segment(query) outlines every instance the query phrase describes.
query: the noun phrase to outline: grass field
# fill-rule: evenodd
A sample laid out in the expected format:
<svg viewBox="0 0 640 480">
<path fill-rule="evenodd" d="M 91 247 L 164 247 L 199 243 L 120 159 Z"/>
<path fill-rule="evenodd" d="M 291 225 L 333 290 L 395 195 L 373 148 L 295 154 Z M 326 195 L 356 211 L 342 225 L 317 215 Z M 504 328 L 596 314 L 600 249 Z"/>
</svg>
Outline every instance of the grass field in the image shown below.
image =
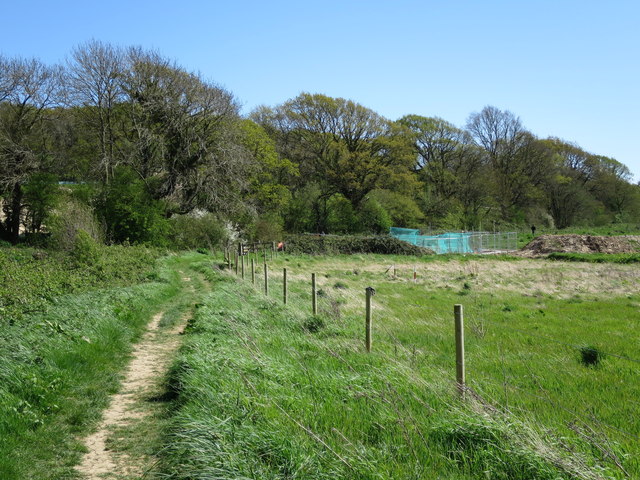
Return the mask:
<svg viewBox="0 0 640 480">
<path fill-rule="evenodd" d="M 77 265 L 77 259 L 61 254 L 10 248 L 0 250 L 0 430 L 0 479 L 49 479 L 76 478 L 75 466 L 84 450 L 82 439 L 95 425 L 111 394 L 116 391 L 134 341 L 138 340 L 152 314 L 165 306 L 169 315 L 180 302 L 181 284 L 178 269 L 190 262 L 181 257 L 169 257 L 156 264 L 159 253 L 136 247 L 105 247 L 100 249 L 99 258 L 90 265 Z"/>
<path fill-rule="evenodd" d="M 178 398 L 175 418 L 169 431 L 162 473 L 172 478 L 481 478 L 503 479 L 546 478 L 636 478 L 640 476 L 638 362 L 638 269 L 632 265 L 571 263 L 559 261 L 465 257 L 436 259 L 366 255 L 325 257 L 285 256 L 270 261 L 270 294 L 265 298 L 261 267 L 257 271 L 258 284 L 252 287 L 249 269 L 244 281 L 203 264 L 201 268 L 214 286 L 197 310 L 184 349 L 175 366 L 170 384 Z M 463 403 L 456 396 L 453 304 L 465 306 L 468 395 Z M 373 352 L 364 352 L 364 288 L 375 287 Z M 311 315 L 310 273 L 317 273 L 319 315 Z M 282 307 L 282 267 L 288 268 L 289 304 Z M 414 266 L 419 280 L 411 281 Z"/>
<path fill-rule="evenodd" d="M 161 458 L 148 478 L 373 479 L 409 478 L 475 479 L 587 479 L 640 477 L 640 422 L 638 337 L 640 272 L 637 266 L 613 257 L 587 264 L 582 257 L 546 260 L 500 257 L 418 257 L 373 255 L 329 256 L 279 256 L 269 262 L 269 295 L 264 294 L 262 262 L 258 262 L 255 286 L 248 266 L 243 280 L 222 266 L 222 258 L 195 254 L 157 258 L 159 251 L 103 248 L 90 264 L 79 265 L 76 259 L 22 249 L 1 249 L 0 414 L 0 478 L 77 478 L 74 467 L 84 450 L 82 439 L 94 426 L 118 383 L 132 347 L 155 312 L 165 311 L 163 323 L 170 324 L 195 305 L 183 345 L 167 380 L 165 418 L 149 418 L 139 431 L 132 431 L 118 448 Z M 455 382 L 453 304 L 464 305 L 468 388 L 465 402 L 459 399 Z M 364 288 L 375 287 L 373 302 L 373 351 L 364 351 Z M 317 273 L 319 314 L 311 315 L 310 273 Z M 282 306 L 282 268 L 288 268 L 289 303 Z M 193 278 L 189 291 L 182 287 L 184 275 Z"/>
</svg>

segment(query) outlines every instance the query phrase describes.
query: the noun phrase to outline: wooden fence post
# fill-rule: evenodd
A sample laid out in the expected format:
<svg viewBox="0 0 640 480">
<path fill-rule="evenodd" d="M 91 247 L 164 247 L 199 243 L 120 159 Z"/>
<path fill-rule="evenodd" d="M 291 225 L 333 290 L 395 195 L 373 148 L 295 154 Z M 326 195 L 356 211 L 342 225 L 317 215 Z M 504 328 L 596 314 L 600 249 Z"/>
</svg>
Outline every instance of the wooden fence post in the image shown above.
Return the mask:
<svg viewBox="0 0 640 480">
<path fill-rule="evenodd" d="M 312 272 L 312 309 L 313 315 L 317 315 L 317 302 L 316 281 L 316 274 Z"/>
<path fill-rule="evenodd" d="M 241 257 L 241 274 L 243 280 L 245 277 L 245 257 L 243 254 Z"/>
<path fill-rule="evenodd" d="M 283 304 L 287 305 L 287 268 L 283 268 Z"/>
<path fill-rule="evenodd" d="M 414 283 L 417 283 L 417 275 L 416 268 L 414 265 L 413 274 L 413 279 Z"/>
<path fill-rule="evenodd" d="M 227 247 L 226 252 L 226 259 L 227 267 L 230 271 L 231 267 L 231 262 L 230 251 Z"/>
<path fill-rule="evenodd" d="M 239 272 L 238 259 L 238 254 L 236 251 L 234 259 L 235 263 L 235 272 L 237 276 Z"/>
<path fill-rule="evenodd" d="M 252 257 L 251 262 L 251 268 L 252 284 L 256 285 L 255 284 L 256 279 L 255 276 L 255 261 Z"/>
<path fill-rule="evenodd" d="M 264 285 L 265 295 L 268 295 L 268 267 L 266 263 L 264 265 Z"/>
<path fill-rule="evenodd" d="M 465 372 L 464 343 L 464 331 L 463 306 L 457 303 L 454 307 L 455 333 L 456 349 L 456 381 L 458 390 L 461 397 L 463 400 L 465 397 L 465 385 L 466 381 Z"/>
<path fill-rule="evenodd" d="M 366 306 L 365 329 L 365 343 L 366 351 L 371 352 L 372 334 L 372 318 L 371 314 L 372 310 L 371 305 L 371 298 L 375 293 L 375 289 L 371 287 L 367 287 L 365 290 L 366 294 Z"/>
</svg>

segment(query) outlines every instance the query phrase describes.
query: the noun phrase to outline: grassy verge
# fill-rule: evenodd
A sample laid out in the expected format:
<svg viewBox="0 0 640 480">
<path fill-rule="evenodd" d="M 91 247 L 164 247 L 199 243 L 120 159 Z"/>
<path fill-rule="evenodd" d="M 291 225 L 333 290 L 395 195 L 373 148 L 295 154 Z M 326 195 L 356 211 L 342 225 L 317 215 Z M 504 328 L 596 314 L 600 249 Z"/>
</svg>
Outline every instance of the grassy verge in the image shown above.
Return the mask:
<svg viewBox="0 0 640 480">
<path fill-rule="evenodd" d="M 614 263 L 625 264 L 640 263 L 640 254 L 590 254 L 568 253 L 562 253 L 556 252 L 551 254 L 547 257 L 552 260 L 568 261 L 573 262 L 602 263 Z"/>
<path fill-rule="evenodd" d="M 84 448 L 80 440 L 97 421 L 111 394 L 117 389 L 121 372 L 132 344 L 140 335 L 153 313 L 180 292 L 180 279 L 176 269 L 182 260 L 176 257 L 165 259 L 153 269 L 156 255 L 137 249 L 117 251 L 106 249 L 101 252 L 101 262 L 85 269 L 77 269 L 70 264 L 73 260 L 50 255 L 33 257 L 28 250 L 3 250 L 4 278 L 16 283 L 2 284 L 4 310 L 2 314 L 0 336 L 0 478 L 15 479 L 54 479 L 74 477 L 73 465 L 77 462 Z M 67 289 L 76 293 L 60 295 Z"/>
<path fill-rule="evenodd" d="M 601 459 L 584 443 L 555 436 L 539 424 L 471 396 L 467 404 L 457 401 L 450 358 L 454 357 L 440 318 L 427 326 L 419 314 L 410 313 L 408 298 L 401 295 L 397 278 L 385 282 L 363 262 L 358 266 L 345 260 L 290 257 L 274 261 L 273 272 L 286 264 L 291 276 L 289 305 L 281 306 L 281 284 L 274 272 L 269 298 L 248 282 L 240 282 L 228 274 L 202 269 L 214 286 L 198 307 L 188 329 L 186 342 L 172 371 L 170 387 L 177 396 L 174 415 L 168 432 L 160 477 L 176 479 L 210 478 L 225 479 L 250 478 L 273 479 L 315 478 L 384 479 L 390 478 L 495 479 L 596 479 L 612 474 L 599 466 Z M 399 304 L 377 303 L 373 353 L 365 354 L 362 344 L 362 309 L 352 305 L 373 278 L 379 291 L 375 299 L 392 298 Z M 319 271 L 320 315 L 311 316 L 307 281 L 293 271 Z M 456 298 L 457 292 L 444 291 L 447 303 Z M 425 298 L 414 289 L 409 298 Z M 391 318 L 391 307 L 397 310 L 399 317 Z"/>
</svg>

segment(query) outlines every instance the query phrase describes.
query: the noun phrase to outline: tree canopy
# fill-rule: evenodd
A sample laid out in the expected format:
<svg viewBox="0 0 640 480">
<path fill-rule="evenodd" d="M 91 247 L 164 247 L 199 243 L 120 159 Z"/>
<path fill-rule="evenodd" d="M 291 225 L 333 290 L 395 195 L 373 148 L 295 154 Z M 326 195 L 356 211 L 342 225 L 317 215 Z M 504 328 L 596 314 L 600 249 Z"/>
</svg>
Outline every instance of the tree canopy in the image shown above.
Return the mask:
<svg viewBox="0 0 640 480">
<path fill-rule="evenodd" d="M 166 244 L 172 238 L 183 238 L 171 229 L 206 224 L 209 231 L 233 231 L 247 237 L 276 239 L 285 232 L 384 233 L 389 226 L 467 229 L 494 222 L 518 225 L 541 223 L 558 227 L 640 221 L 640 187 L 632 183 L 629 168 L 611 157 L 586 151 L 577 144 L 557 138 L 537 138 L 514 113 L 490 106 L 470 115 L 465 126 L 457 126 L 437 116 L 408 114 L 394 121 L 352 100 L 305 92 L 280 104 L 260 107 L 243 118 L 239 102 L 230 91 L 156 52 L 136 47 L 124 48 L 93 40 L 73 49 L 64 65 L 47 65 L 37 59 L 0 57 L 0 239 L 18 243 L 22 232 L 35 235 L 65 223 L 52 220 L 81 203 L 94 215 L 106 241 Z"/>
</svg>

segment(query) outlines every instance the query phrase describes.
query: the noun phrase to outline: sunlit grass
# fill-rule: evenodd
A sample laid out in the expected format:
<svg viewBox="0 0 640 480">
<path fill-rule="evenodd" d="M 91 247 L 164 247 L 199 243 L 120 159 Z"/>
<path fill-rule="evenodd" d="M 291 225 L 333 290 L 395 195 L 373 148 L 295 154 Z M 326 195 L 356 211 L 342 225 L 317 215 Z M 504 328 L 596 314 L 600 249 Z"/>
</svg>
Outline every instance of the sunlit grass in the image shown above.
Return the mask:
<svg viewBox="0 0 640 480">
<path fill-rule="evenodd" d="M 637 438 L 638 434 L 637 365 L 627 359 L 605 355 L 598 367 L 586 367 L 580 360 L 580 345 L 587 344 L 624 357 L 634 355 L 638 295 L 613 296 L 588 285 L 584 293 L 572 293 L 571 273 L 555 262 L 455 259 L 439 260 L 365 255 L 326 257 L 279 257 L 269 262 L 269 298 L 264 297 L 262 266 L 252 287 L 250 274 L 242 282 L 232 273 L 203 269 L 216 284 L 196 315 L 173 376 L 179 407 L 168 440 L 163 472 L 173 478 L 352 478 L 600 478 L 639 474 Z M 468 391 L 468 402 L 460 403 L 456 396 L 453 304 L 465 305 Z M 375 287 L 373 354 L 364 353 L 364 287 Z M 311 316 L 311 272 L 317 273 L 319 315 Z M 286 266 L 290 280 L 288 306 L 282 306 L 282 268 Z M 615 271 L 621 286 L 634 280 L 636 273 L 623 269 Z M 583 278 L 594 282 L 605 270 L 591 272 Z M 491 289 L 489 272 L 502 272 Z M 547 269 L 549 287 L 538 278 Z M 418 268 L 418 282 L 412 282 L 413 264 Z M 386 270 L 397 261 L 396 277 Z"/>
</svg>

